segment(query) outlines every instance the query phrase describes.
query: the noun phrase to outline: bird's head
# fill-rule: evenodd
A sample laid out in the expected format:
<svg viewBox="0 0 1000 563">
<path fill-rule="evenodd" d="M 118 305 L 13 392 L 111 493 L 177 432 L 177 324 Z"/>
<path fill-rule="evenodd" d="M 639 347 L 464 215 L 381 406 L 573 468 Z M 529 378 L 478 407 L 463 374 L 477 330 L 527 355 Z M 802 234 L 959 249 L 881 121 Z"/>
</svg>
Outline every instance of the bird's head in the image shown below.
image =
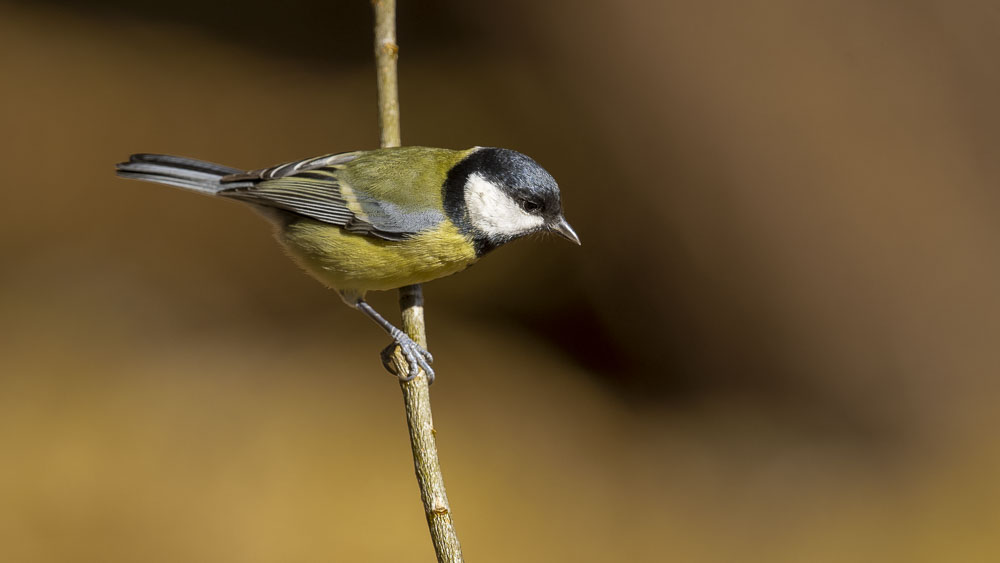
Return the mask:
<svg viewBox="0 0 1000 563">
<path fill-rule="evenodd" d="M 531 158 L 512 150 L 495 148 L 477 148 L 450 171 L 444 188 L 445 204 L 449 217 L 476 241 L 477 251 L 481 254 L 517 238 L 534 233 L 548 231 L 580 245 L 580 240 L 563 216 L 559 188 L 554 178 Z"/>
</svg>

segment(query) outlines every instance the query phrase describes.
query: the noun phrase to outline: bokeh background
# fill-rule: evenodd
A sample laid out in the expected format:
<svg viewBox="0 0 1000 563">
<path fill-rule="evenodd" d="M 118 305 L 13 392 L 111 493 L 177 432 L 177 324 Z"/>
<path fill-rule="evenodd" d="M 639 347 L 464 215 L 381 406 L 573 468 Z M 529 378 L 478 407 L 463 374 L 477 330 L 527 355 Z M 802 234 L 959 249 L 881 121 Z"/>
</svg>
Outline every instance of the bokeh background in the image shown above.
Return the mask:
<svg viewBox="0 0 1000 563">
<path fill-rule="evenodd" d="M 506 246 L 467 272 L 426 285 L 429 333 L 440 381 L 433 388 L 438 439 L 459 532 L 469 561 L 812 562 L 816 561 L 1000 561 L 1000 415 L 997 411 L 1000 337 L 1000 158 L 1000 8 L 992 1 L 620 1 L 480 3 L 402 1 L 400 10 L 402 124 L 404 143 L 451 147 L 503 145 L 532 155 L 560 180 L 568 215 L 584 246 L 542 239 Z M 369 5 L 365 2 L 299 0 L 241 3 L 238 8 L 185 0 L 148 5 L 120 0 L 9 2 L 0 2 L 0 152 L 3 164 L 0 290 L 0 560 L 15 562 L 98 561 L 430 561 L 433 557 L 412 472 L 399 391 L 376 359 L 386 337 L 284 258 L 263 222 L 240 205 L 113 177 L 113 164 L 134 152 L 167 152 L 251 168 L 377 144 Z M 395 296 L 385 293 L 373 302 L 395 317 Z"/>
</svg>

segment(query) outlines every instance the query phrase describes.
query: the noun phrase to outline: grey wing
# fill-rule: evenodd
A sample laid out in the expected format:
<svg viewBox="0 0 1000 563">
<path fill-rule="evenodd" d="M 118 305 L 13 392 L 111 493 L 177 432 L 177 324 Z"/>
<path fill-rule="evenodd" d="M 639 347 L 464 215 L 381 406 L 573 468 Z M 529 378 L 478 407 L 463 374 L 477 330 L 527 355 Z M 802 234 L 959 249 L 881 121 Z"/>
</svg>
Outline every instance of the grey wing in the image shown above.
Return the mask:
<svg viewBox="0 0 1000 563">
<path fill-rule="evenodd" d="M 406 239 L 439 223 L 443 216 L 435 212 L 415 214 L 402 212 L 398 207 L 387 202 L 381 202 L 353 188 L 337 177 L 341 166 L 357 157 L 360 153 L 355 152 L 319 157 L 285 164 L 265 169 L 234 174 L 222 178 L 223 189 L 219 195 L 278 209 L 341 227 L 350 232 L 395 241 Z"/>
</svg>

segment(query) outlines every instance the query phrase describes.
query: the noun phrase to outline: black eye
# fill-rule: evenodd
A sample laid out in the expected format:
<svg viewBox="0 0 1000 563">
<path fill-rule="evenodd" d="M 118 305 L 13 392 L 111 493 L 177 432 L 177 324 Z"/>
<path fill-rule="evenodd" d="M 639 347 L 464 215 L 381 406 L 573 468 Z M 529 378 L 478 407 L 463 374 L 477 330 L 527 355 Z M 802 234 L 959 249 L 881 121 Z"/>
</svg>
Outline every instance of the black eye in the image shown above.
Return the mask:
<svg viewBox="0 0 1000 563">
<path fill-rule="evenodd" d="M 530 200 L 526 199 L 521 199 L 519 203 L 521 208 L 528 213 L 534 213 L 538 212 L 542 208 L 541 204 L 535 201 Z"/>
</svg>

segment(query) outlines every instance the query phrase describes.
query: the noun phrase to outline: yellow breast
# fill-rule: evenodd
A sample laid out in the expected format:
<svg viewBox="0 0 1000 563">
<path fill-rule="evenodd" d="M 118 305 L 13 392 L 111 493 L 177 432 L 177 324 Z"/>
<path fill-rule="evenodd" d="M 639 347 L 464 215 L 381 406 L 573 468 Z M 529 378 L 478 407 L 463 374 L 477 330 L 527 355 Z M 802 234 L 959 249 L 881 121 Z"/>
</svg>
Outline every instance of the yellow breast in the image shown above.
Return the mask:
<svg viewBox="0 0 1000 563">
<path fill-rule="evenodd" d="M 339 227 L 311 220 L 301 220 L 289 224 L 279 235 L 279 239 L 294 260 L 308 272 L 330 287 L 341 290 L 388 290 L 411 284 L 422 283 L 461 271 L 477 260 L 473 244 L 448 221 L 444 221 L 437 227 L 402 241 L 390 241 L 363 235 L 348 233 Z"/>
</svg>

